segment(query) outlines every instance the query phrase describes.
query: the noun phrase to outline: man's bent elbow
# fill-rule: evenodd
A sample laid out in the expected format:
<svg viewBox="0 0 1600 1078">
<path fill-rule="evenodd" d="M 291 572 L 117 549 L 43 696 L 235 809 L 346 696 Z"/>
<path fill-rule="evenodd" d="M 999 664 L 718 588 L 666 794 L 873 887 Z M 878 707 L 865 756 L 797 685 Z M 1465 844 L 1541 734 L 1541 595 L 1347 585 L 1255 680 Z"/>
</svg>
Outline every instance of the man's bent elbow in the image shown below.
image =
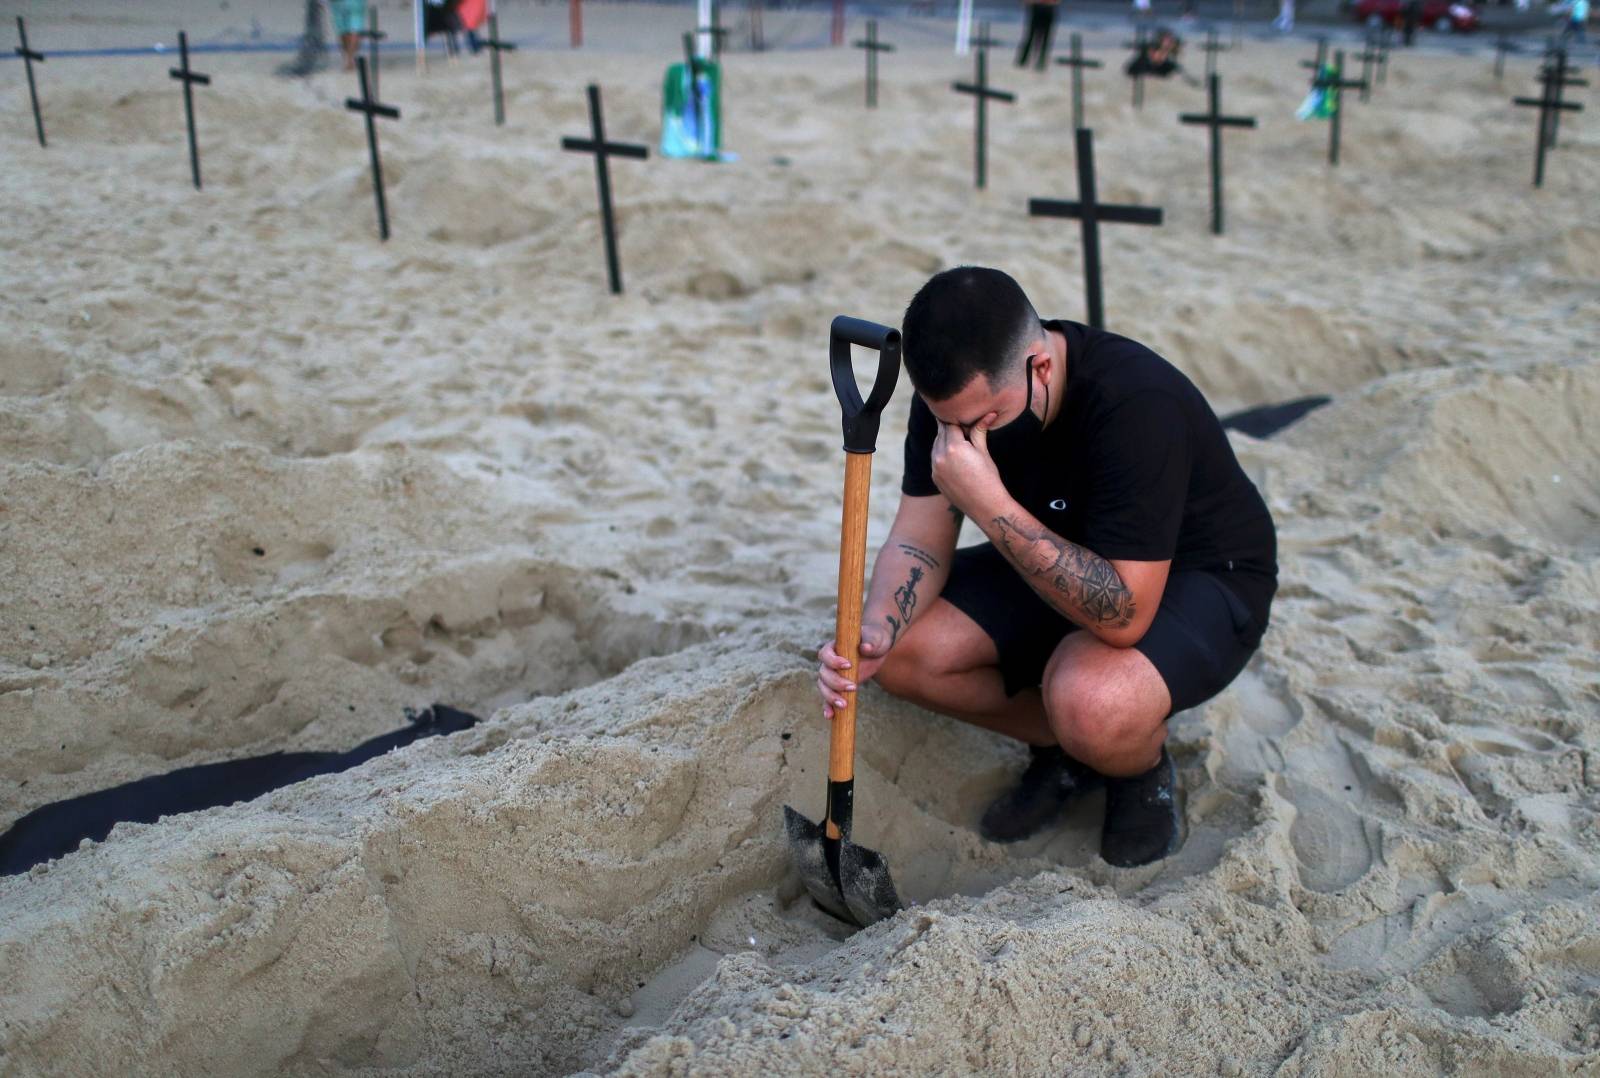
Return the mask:
<svg viewBox="0 0 1600 1078">
<path fill-rule="evenodd" d="M 1131 648 L 1138 644 L 1148 630 L 1148 626 L 1138 627 L 1129 625 L 1116 627 L 1100 627 L 1095 630 L 1095 634 L 1102 642 L 1119 649 Z"/>
</svg>

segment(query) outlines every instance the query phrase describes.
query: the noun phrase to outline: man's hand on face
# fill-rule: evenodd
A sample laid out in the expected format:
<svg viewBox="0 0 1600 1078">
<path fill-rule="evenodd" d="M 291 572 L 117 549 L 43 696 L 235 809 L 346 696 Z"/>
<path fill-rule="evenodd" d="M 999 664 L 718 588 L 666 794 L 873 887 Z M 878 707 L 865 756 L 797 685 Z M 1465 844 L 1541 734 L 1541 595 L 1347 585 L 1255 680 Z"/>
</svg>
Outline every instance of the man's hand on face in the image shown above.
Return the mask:
<svg viewBox="0 0 1600 1078">
<path fill-rule="evenodd" d="M 953 506 L 967 516 L 976 520 L 986 519 L 985 508 L 1006 497 L 1005 488 L 987 448 L 987 432 L 998 416 L 991 412 L 973 425 L 969 432 L 958 425 L 941 422 L 931 452 L 932 479 L 939 490 Z"/>
</svg>

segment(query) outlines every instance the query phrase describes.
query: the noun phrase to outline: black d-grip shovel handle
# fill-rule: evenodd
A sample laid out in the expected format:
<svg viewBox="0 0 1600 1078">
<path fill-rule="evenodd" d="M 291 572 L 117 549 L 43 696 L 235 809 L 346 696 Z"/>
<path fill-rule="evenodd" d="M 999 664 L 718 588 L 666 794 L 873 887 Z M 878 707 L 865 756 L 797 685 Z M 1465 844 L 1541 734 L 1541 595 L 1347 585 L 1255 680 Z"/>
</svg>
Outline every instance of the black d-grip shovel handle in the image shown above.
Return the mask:
<svg viewBox="0 0 1600 1078">
<path fill-rule="evenodd" d="M 832 321 L 830 337 L 830 365 L 835 390 L 843 411 L 844 448 L 847 453 L 874 453 L 882 412 L 892 395 L 898 379 L 901 357 L 901 336 L 898 330 L 857 318 L 838 316 Z M 864 402 L 857 386 L 851 360 L 851 345 L 876 349 L 879 353 L 879 370 L 869 395 Z"/>
</svg>

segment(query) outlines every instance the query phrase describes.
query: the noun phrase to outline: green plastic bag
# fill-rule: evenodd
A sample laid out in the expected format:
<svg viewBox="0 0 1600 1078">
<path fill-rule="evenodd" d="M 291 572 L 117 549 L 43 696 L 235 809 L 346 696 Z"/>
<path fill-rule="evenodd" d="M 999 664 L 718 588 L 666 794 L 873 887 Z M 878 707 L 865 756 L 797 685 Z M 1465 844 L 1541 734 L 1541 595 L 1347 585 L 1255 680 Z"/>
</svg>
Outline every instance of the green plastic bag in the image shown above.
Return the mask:
<svg viewBox="0 0 1600 1078">
<path fill-rule="evenodd" d="M 686 62 L 669 64 L 663 81 L 662 130 L 660 153 L 669 157 L 721 160 L 721 93 L 720 64 L 697 57 L 694 61 L 695 82 L 692 88 L 686 74 Z"/>
<path fill-rule="evenodd" d="M 1301 120 L 1315 119 L 1329 119 L 1338 111 L 1340 102 L 1340 89 L 1335 86 L 1320 86 L 1314 84 L 1297 110 L 1296 117 Z M 1336 76 L 1332 66 L 1324 66 L 1319 73 L 1319 79 L 1331 80 Z"/>
</svg>

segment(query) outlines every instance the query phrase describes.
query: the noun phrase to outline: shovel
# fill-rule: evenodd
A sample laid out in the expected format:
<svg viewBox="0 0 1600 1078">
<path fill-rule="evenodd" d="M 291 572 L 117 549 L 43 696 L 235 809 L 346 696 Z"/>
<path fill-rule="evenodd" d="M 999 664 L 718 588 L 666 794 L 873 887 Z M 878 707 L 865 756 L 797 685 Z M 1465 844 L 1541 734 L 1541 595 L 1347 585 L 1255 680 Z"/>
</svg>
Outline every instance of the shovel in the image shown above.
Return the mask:
<svg viewBox="0 0 1600 1078">
<path fill-rule="evenodd" d="M 852 678 L 858 666 L 866 550 L 866 531 L 872 459 L 882 411 L 893 392 L 900 366 L 900 333 L 895 329 L 842 315 L 833 320 L 830 336 L 830 363 L 834 387 L 842 407 L 846 464 L 835 643 L 837 652 L 851 663 Z M 832 724 L 825 814 L 820 826 L 786 804 L 785 825 L 794 863 L 809 893 L 818 904 L 840 919 L 864 927 L 888 917 L 902 908 L 885 859 L 879 853 L 851 842 L 856 693 L 846 693 L 844 709 L 835 711 Z M 862 401 L 851 364 L 852 344 L 879 350 L 879 369 L 868 399 Z"/>
</svg>

